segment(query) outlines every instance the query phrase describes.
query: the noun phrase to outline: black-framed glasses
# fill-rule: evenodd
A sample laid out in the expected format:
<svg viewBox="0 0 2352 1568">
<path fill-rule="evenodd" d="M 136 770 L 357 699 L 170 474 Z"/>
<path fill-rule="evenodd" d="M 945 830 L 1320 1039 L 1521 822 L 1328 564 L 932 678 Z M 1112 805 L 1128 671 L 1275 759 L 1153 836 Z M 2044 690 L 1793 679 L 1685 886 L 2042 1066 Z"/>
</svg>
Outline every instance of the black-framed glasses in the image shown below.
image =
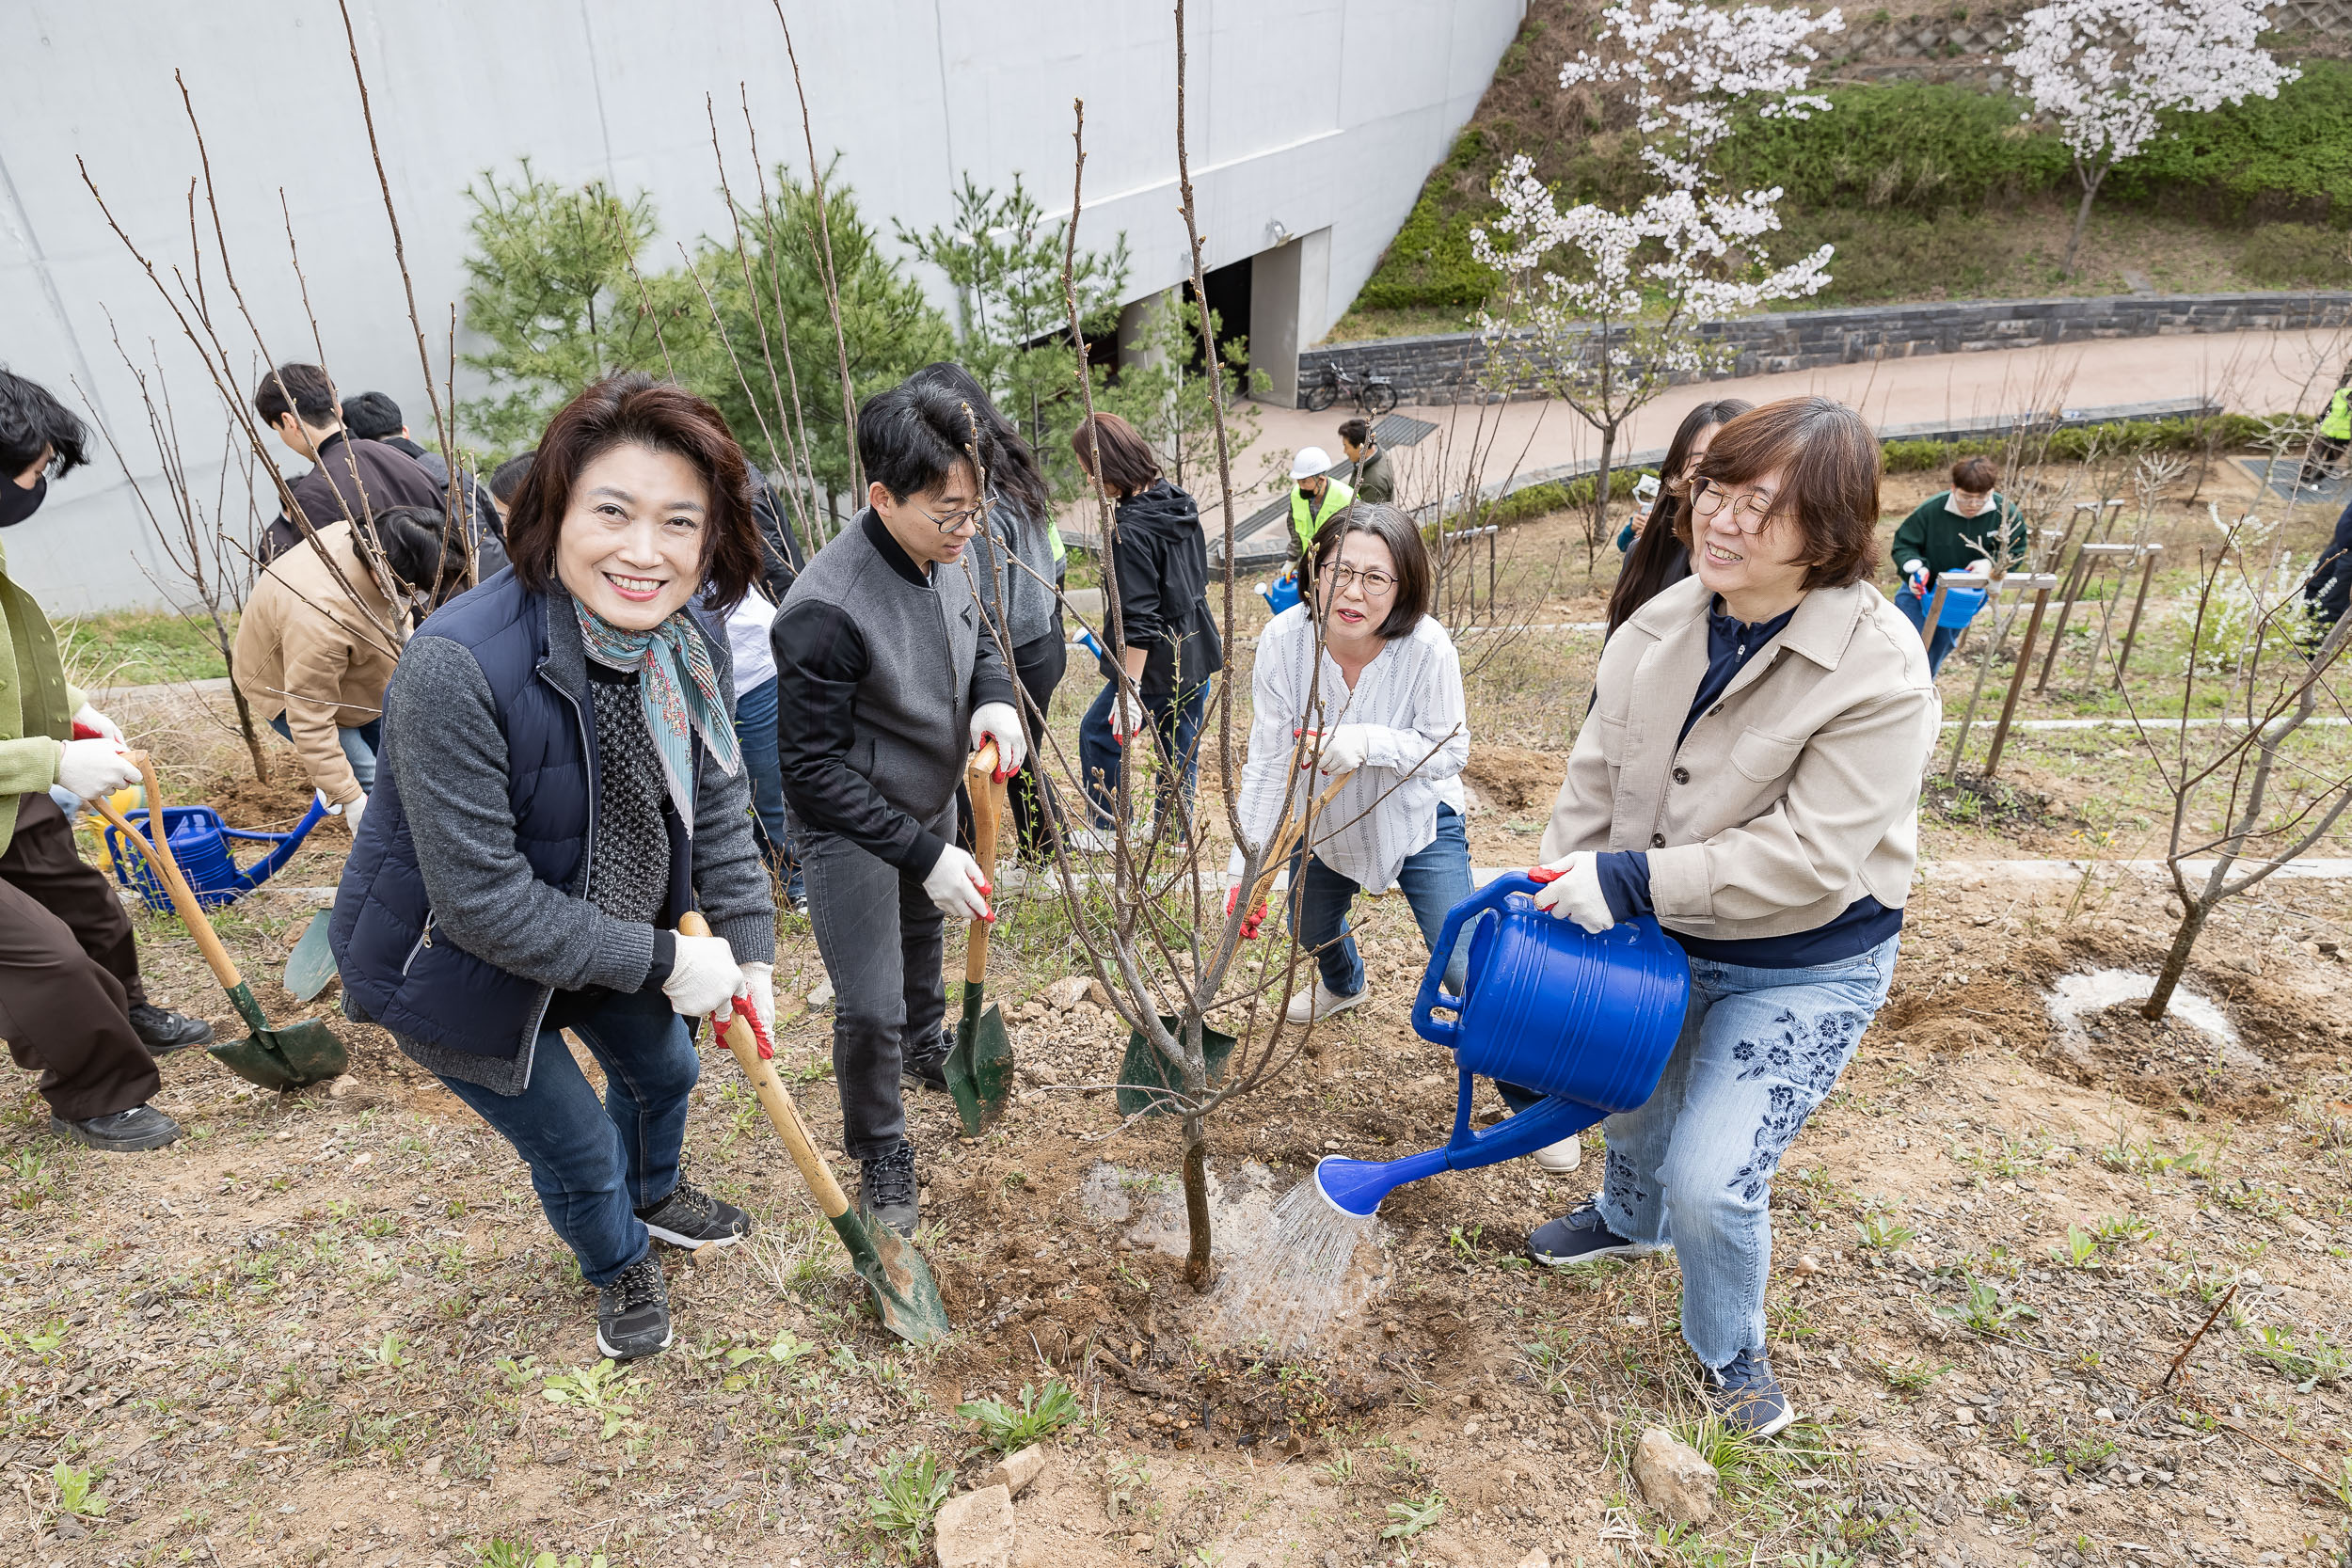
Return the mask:
<svg viewBox="0 0 2352 1568">
<path fill-rule="evenodd" d="M 918 507 L 914 509 L 930 521 L 943 533 L 954 533 L 968 524 L 978 525 L 997 500 L 993 493 L 985 497 L 977 505 L 949 515 L 944 518 L 931 515 Z"/>
<path fill-rule="evenodd" d="M 1772 522 L 1777 499 L 1753 491 L 1736 492 L 1724 488 L 1716 482 L 1703 478 L 1693 481 L 1690 499 L 1693 511 L 1700 516 L 1712 519 L 1728 505 L 1731 509 L 1732 526 L 1743 534 L 1758 534 Z"/>
<path fill-rule="evenodd" d="M 1348 564 L 1335 563 L 1326 568 L 1331 590 L 1335 593 L 1352 583 L 1359 585 L 1366 596 L 1372 598 L 1384 597 L 1397 589 L 1399 579 L 1390 573 L 1375 568 L 1359 568 Z"/>
</svg>

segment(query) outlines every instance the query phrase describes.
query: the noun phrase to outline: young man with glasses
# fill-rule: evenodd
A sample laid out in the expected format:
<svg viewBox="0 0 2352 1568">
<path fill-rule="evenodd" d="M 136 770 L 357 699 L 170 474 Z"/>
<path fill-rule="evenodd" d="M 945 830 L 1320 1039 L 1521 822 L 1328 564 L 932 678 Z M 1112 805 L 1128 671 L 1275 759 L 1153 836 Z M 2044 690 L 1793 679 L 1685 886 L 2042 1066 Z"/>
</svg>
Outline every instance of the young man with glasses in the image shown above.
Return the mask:
<svg viewBox="0 0 2352 1568">
<path fill-rule="evenodd" d="M 778 674 L 778 760 L 796 825 L 815 937 L 835 992 L 833 1059 L 844 1119 L 843 1150 L 861 1163 L 860 1208 L 910 1237 L 917 1225 L 917 1181 L 901 1094 L 902 1077 L 944 1090 L 944 919 L 993 919 L 977 862 L 955 844 L 957 791 L 972 752 L 995 739 L 1000 778 L 1020 768 L 1025 745 L 1013 682 L 980 615 L 960 560 L 985 519 L 980 476 L 963 451 L 970 428 L 960 400 L 935 388 L 908 383 L 869 400 L 859 413 L 858 453 L 869 482 L 867 506 L 811 561 L 787 594 L 771 633 Z"/>
</svg>

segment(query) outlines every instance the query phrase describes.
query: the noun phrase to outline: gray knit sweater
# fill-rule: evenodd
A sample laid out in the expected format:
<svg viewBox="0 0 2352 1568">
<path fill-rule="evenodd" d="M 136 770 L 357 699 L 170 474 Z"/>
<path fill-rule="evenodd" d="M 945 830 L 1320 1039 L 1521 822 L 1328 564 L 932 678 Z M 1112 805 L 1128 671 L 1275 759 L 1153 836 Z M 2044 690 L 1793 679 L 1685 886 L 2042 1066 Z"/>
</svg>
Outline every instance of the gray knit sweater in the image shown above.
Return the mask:
<svg viewBox="0 0 2352 1568">
<path fill-rule="evenodd" d="M 1055 596 L 1056 566 L 1045 523 L 1016 511 L 1011 502 L 1000 500 L 992 512 L 988 527 L 975 536 L 965 554 L 977 596 L 993 624 L 1002 617 L 1009 645 L 1016 649 L 1054 633 L 1058 606 Z"/>
</svg>

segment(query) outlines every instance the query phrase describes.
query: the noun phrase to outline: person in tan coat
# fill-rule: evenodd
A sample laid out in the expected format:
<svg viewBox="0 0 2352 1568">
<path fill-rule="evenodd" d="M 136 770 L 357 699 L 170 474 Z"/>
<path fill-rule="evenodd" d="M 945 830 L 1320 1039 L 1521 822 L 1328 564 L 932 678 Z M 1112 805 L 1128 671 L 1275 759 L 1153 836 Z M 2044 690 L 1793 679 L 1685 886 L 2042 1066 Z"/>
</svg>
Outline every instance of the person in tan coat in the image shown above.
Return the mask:
<svg viewBox="0 0 2352 1568">
<path fill-rule="evenodd" d="M 1556 878 L 1535 902 L 1596 933 L 1629 918 L 1653 917 L 1688 953 L 1692 983 L 1683 1030 L 1649 1101 L 1604 1122 L 1608 1154 L 1598 1195 L 1530 1236 L 1530 1253 L 1548 1266 L 1675 1248 L 1684 1282 L 1680 1323 L 1726 1425 L 1753 1436 L 1771 1435 L 1795 1418 L 1765 1356 L 1764 1292 L 1771 1259 L 1770 1181 L 1793 1138 L 1834 1085 L 1887 994 L 1916 851 L 1919 782 L 1940 723 L 1940 706 L 1918 633 L 1868 580 L 1878 507 L 1880 445 L 1857 413 L 1826 398 L 1802 396 L 1735 417 L 1715 434 L 1680 518 L 1694 575 L 1660 592 L 1611 637 L 1541 850 Z"/>
<path fill-rule="evenodd" d="M 307 777 L 330 809 L 340 810 L 356 836 L 375 775 L 383 697 L 418 601 L 442 597 L 463 567 L 456 551 L 444 549 L 440 514 L 421 508 L 394 508 L 375 518 L 373 527 L 401 601 L 396 604 L 360 556 L 350 521 L 333 523 L 274 560 L 259 579 L 242 613 L 234 651 L 236 683 L 257 714 L 294 745 Z"/>
</svg>

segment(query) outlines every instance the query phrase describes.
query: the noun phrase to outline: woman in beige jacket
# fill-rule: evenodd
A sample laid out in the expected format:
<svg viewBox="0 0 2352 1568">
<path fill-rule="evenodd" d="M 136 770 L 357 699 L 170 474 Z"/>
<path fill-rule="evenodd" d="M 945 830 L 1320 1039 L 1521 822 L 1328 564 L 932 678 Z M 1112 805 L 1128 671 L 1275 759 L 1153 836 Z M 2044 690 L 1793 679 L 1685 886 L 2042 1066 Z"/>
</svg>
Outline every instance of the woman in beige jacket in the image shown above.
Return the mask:
<svg viewBox="0 0 2352 1568">
<path fill-rule="evenodd" d="M 442 515 L 425 508 L 389 508 L 369 524 L 401 602 L 394 604 L 360 555 L 348 519 L 319 529 L 313 538 L 278 555 L 260 578 L 242 612 L 234 651 L 236 683 L 256 713 L 294 745 L 306 775 L 328 808 L 341 811 L 356 837 L 375 776 L 383 697 L 415 610 L 428 610 L 462 581 L 463 555 L 445 546 Z"/>
<path fill-rule="evenodd" d="M 1694 575 L 1661 593 L 1611 637 L 1541 850 L 1558 876 L 1536 902 L 1591 931 L 1650 914 L 1687 949 L 1693 979 L 1684 1029 L 1649 1102 L 1604 1123 L 1608 1151 L 1600 1193 L 1530 1237 L 1532 1256 L 1550 1266 L 1675 1248 L 1683 1275 L 1682 1332 L 1705 1369 L 1716 1406 L 1734 1429 L 1768 1436 L 1794 1418 L 1766 1358 L 1763 1304 L 1771 1255 L 1770 1183 L 1783 1153 L 1840 1074 L 1888 990 L 1915 851 L 1918 784 L 1941 716 L 1919 635 L 1869 582 L 1880 467 L 1879 443 L 1857 413 L 1822 397 L 1772 403 L 1731 420 L 1712 439 L 1683 520 Z"/>
</svg>

